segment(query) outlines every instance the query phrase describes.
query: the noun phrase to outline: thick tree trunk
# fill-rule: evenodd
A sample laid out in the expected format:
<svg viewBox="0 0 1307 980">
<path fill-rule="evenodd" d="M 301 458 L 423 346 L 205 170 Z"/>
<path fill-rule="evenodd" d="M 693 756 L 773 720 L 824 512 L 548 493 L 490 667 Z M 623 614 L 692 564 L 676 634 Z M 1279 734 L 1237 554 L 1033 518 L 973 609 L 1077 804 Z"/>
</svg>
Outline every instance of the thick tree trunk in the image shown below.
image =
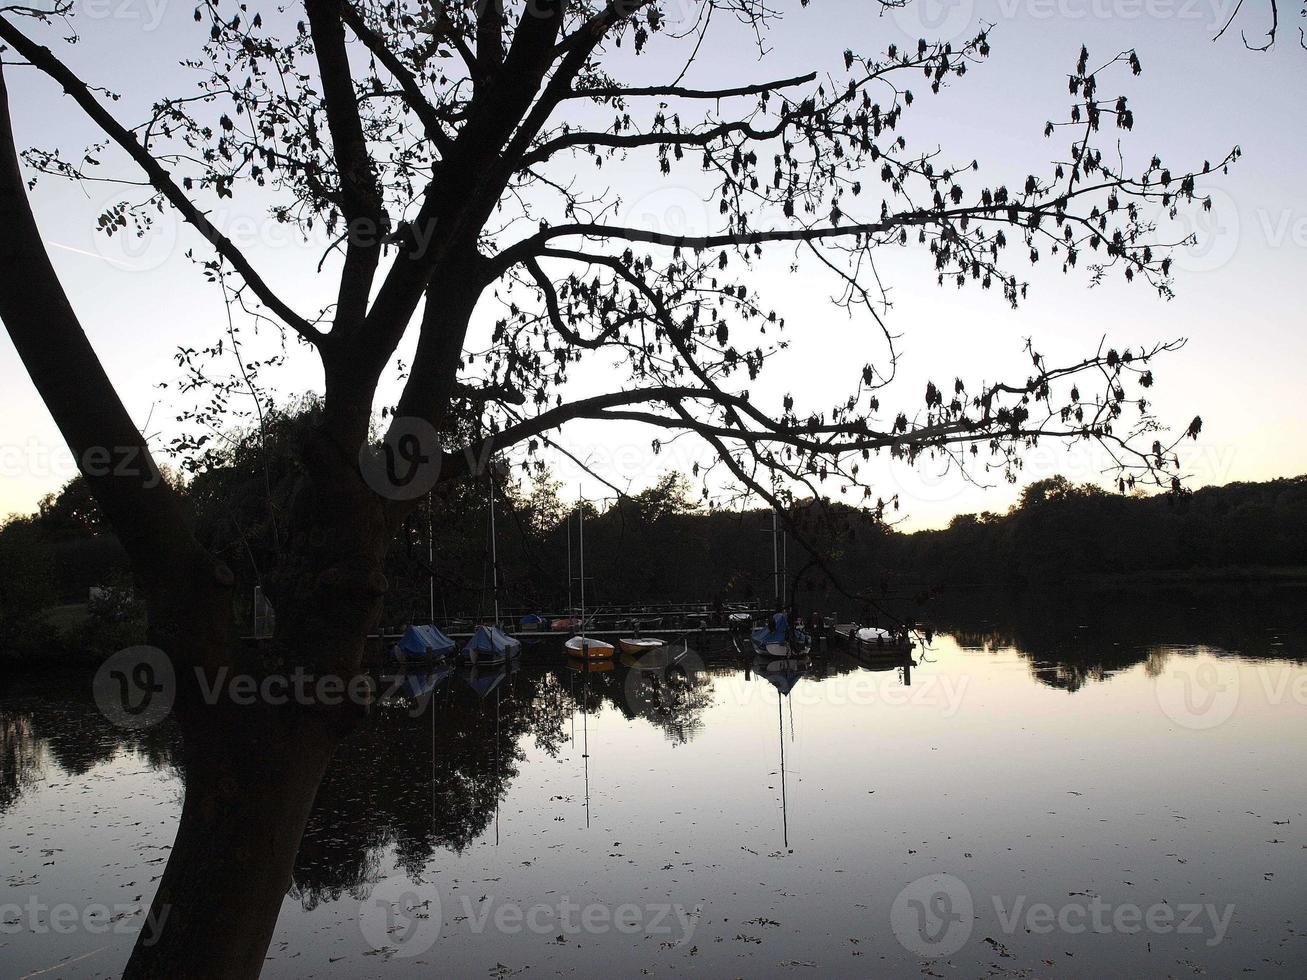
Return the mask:
<svg viewBox="0 0 1307 980">
<path fill-rule="evenodd" d="M 329 712 L 292 705 L 239 707 L 222 703 L 197 709 L 184 722 L 185 797 L 176 841 L 124 976 L 130 978 L 253 978 L 259 975 L 289 885 L 297 850 L 322 777 L 341 735 Z"/>
<path fill-rule="evenodd" d="M 347 681 L 360 667 L 365 636 L 378 614 L 386 583 L 380 572 L 385 543 L 381 503 L 368 497 L 357 470 L 357 447 L 366 435 L 369 399 L 344 399 L 345 408 L 306 454 L 311 483 L 299 521 L 292 521 L 278 649 L 273 658 L 241 657 L 234 633 L 230 570 L 210 556 L 192 534 L 182 499 L 164 481 L 93 349 L 48 257 L 26 195 L 0 70 L 0 318 L 106 516 L 126 548 L 148 608 L 150 641 L 166 652 L 174 667 L 186 789 L 178 836 L 126 974 L 133 977 L 257 977 L 290 881 L 294 858 L 323 773 L 340 738 L 359 711 L 356 706 L 237 704 L 225 693 L 206 705 L 193 671 L 200 669 L 210 681 L 233 668 L 260 678 L 305 666 L 316 678 L 331 673 Z"/>
<path fill-rule="evenodd" d="M 152 639 L 171 655 L 198 658 L 222 644 L 197 649 L 189 637 L 230 638 L 232 572 L 209 556 L 194 538 L 179 496 L 164 482 L 147 446 L 105 372 L 53 268 L 30 207 L 14 142 L 3 71 L 0 67 L 0 294 L 0 316 L 22 361 L 71 450 L 90 489 L 126 549 L 149 609 Z"/>
</svg>

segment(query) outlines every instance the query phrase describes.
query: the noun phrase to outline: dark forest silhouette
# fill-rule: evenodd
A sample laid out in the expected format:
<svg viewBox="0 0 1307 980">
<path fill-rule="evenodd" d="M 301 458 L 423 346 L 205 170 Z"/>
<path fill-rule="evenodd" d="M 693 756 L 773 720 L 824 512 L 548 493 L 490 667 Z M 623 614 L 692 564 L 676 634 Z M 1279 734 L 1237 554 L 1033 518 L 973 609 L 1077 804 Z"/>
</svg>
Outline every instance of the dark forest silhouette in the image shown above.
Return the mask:
<svg viewBox="0 0 1307 980">
<path fill-rule="evenodd" d="M 809 567 L 799 541 L 789 543 L 790 590 L 801 606 L 858 617 L 868 614 L 863 598 L 891 601 L 903 615 L 931 621 L 959 589 L 982 586 L 1049 591 L 1082 585 L 1156 587 L 1183 582 L 1300 581 L 1307 572 L 1307 477 L 1210 487 L 1191 492 L 1128 495 L 1055 477 L 1030 484 L 1009 512 L 958 515 L 946 529 L 905 533 L 859 510 L 838 504 L 800 506 L 796 522 L 810 512 L 811 541 L 824 549 L 825 568 Z M 727 512 L 698 506 L 685 480 L 672 473 L 648 489 L 587 514 L 588 586 L 595 604 L 770 602 L 774 594 L 770 511 Z M 14 519 L 0 532 L 0 599 L 7 607 L 5 652 L 12 661 L 46 664 L 84 637 L 57 638 L 43 615 L 56 602 L 82 602 L 93 584 L 131 585 L 126 554 L 101 519 L 81 480 L 74 480 L 30 517 Z M 571 513 L 546 480 L 531 494 L 510 483 L 498 487 L 500 601 L 514 610 L 557 612 L 567 603 L 567 534 Z M 442 497 L 432 516 L 439 601 L 436 618 L 489 616 L 493 605 L 486 484 L 471 484 Z M 238 471 L 214 469 L 186 493 L 224 501 L 221 507 L 196 501 L 200 535 L 216 553 L 226 555 L 238 579 L 237 602 L 245 614 L 258 578 L 257 561 L 250 554 L 265 500 L 257 491 L 243 497 Z M 391 625 L 428 618 L 426 523 L 419 518 L 391 548 L 385 570 L 392 584 L 384 620 Z M 124 625 L 104 621 L 114 609 L 103 611 L 84 638 L 94 652 L 130 640 Z"/>
</svg>

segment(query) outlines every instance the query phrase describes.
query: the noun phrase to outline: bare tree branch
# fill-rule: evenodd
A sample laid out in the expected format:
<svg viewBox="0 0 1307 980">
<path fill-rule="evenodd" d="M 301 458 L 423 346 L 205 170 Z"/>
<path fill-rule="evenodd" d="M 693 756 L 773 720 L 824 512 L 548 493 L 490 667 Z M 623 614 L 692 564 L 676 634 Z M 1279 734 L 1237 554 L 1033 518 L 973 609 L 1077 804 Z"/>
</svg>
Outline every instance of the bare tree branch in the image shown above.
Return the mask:
<svg viewBox="0 0 1307 980">
<path fill-rule="evenodd" d="M 304 339 L 316 345 L 322 343 L 323 335 L 306 320 L 289 308 L 270 288 L 231 241 L 216 228 L 177 185 L 154 156 L 141 145 L 133 135 L 108 113 L 92 94 L 88 86 L 46 48 L 33 42 L 4 18 L 0 17 L 0 39 L 9 44 L 32 64 L 62 86 L 94 123 L 136 162 L 146 174 L 154 188 L 165 196 L 179 212 L 238 272 L 263 303 L 287 325 Z"/>
</svg>

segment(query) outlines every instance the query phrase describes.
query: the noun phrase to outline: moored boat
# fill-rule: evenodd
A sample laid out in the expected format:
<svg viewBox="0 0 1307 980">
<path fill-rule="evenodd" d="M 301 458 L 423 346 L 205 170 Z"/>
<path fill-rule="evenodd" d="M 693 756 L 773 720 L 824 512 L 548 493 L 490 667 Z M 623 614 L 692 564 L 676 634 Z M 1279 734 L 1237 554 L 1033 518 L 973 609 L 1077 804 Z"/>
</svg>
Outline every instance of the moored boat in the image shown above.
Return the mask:
<svg viewBox="0 0 1307 980">
<path fill-rule="evenodd" d="M 855 624 L 835 627 L 836 635 L 854 646 L 862 653 L 872 655 L 879 653 L 899 655 L 913 648 L 913 642 L 907 634 L 877 627 L 859 627 Z"/>
<path fill-rule="evenodd" d="M 682 664 L 689 655 L 688 641 L 682 643 L 679 647 L 663 644 L 642 654 L 636 655 L 623 651 L 620 660 L 623 665 L 634 670 L 646 672 L 664 671 Z"/>
<path fill-rule="evenodd" d="M 791 628 L 788 616 L 782 612 L 774 613 L 768 625 L 753 629 L 750 635 L 756 651 L 772 657 L 788 657 L 797 652 L 806 651 L 811 644 L 811 638 L 804 632 L 796 628 Z"/>
<path fill-rule="evenodd" d="M 480 625 L 462 651 L 463 659 L 470 664 L 483 665 L 504 663 L 520 654 L 522 644 L 517 639 L 507 636 L 494 625 Z"/>
<path fill-rule="evenodd" d="M 406 628 L 399 641 L 392 647 L 390 652 L 393 659 L 400 662 L 425 661 L 440 661 L 455 649 L 456 643 L 433 625 L 410 626 Z"/>
<path fill-rule="evenodd" d="M 578 635 L 570 638 L 565 642 L 564 646 L 569 656 L 587 659 L 611 659 L 615 654 L 615 649 L 613 645 L 604 641 Z"/>
<path fill-rule="evenodd" d="M 639 656 L 660 648 L 665 645 L 663 640 L 652 638 L 637 638 L 621 638 L 618 642 L 623 653 L 635 656 Z"/>
<path fill-rule="evenodd" d="M 874 627 L 864 627 L 857 630 L 855 635 L 858 642 L 865 647 L 878 647 L 900 649 L 911 646 L 911 641 L 886 629 Z"/>
</svg>

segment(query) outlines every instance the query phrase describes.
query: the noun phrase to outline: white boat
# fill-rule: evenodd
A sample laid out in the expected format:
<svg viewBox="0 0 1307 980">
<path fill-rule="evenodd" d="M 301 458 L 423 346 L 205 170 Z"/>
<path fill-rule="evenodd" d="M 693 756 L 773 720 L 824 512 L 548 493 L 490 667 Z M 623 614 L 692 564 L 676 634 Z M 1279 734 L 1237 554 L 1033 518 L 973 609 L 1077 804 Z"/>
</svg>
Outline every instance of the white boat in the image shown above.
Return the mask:
<svg viewBox="0 0 1307 980">
<path fill-rule="evenodd" d="M 872 627 L 863 627 L 856 630 L 853 637 L 861 648 L 870 649 L 900 650 L 911 647 L 911 642 L 902 636 L 882 628 Z"/>
<path fill-rule="evenodd" d="M 613 645 L 581 634 L 569 638 L 564 644 L 565 651 L 571 657 L 589 661 L 594 660 L 606 662 L 609 668 L 616 651 Z M 584 629 L 585 617 L 585 583 L 583 506 L 583 497 L 580 497 L 578 509 L 578 533 L 580 565 L 580 603 L 578 628 Z M 559 624 L 555 623 L 553 628 L 557 629 Z"/>
<path fill-rule="evenodd" d="M 664 641 L 654 638 L 621 638 L 618 642 L 623 653 L 629 654 L 633 656 L 639 656 L 660 648 L 664 646 Z"/>
</svg>

